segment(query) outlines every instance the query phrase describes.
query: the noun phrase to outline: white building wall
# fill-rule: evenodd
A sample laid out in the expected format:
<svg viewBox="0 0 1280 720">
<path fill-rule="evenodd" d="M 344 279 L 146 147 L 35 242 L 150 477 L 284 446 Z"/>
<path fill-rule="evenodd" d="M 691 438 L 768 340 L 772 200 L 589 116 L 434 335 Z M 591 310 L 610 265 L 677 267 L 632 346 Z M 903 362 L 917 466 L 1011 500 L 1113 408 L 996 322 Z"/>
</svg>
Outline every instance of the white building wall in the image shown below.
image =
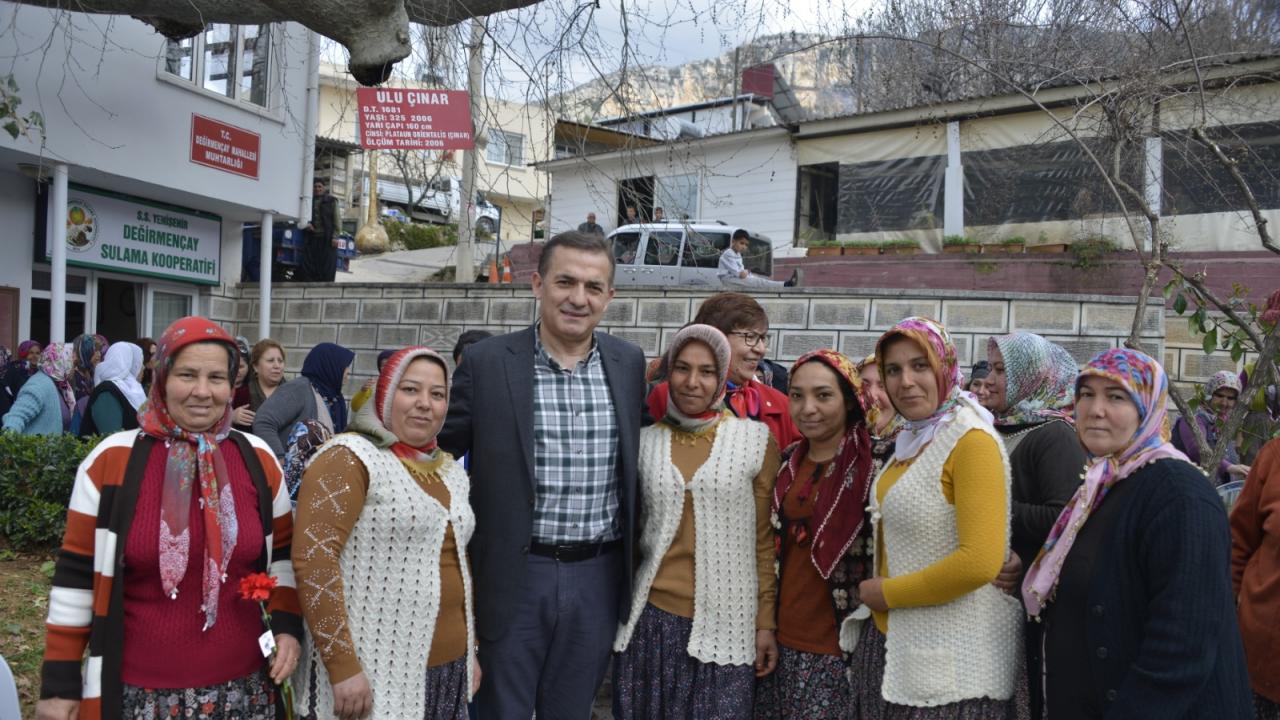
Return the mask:
<svg viewBox="0 0 1280 720">
<path fill-rule="evenodd" d="M 20 112 L 40 111 L 46 122 L 45 144 L 0 133 L 0 147 L 71 165 L 71 181 L 93 184 L 97 173 L 135 181 L 133 188 L 108 188 L 143 196 L 143 182 L 156 188 L 145 196 L 223 214 L 225 219 L 248 220 L 266 209 L 292 218 L 298 214 L 301 191 L 306 87 L 307 30 L 298 24 L 284 24 L 277 48 L 278 70 L 270 84 L 271 107 L 265 109 L 225 98 L 163 72 L 161 60 L 166 40 L 150 27 L 131 18 L 81 14 L 0 2 L 0 27 L 4 28 L 6 71 L 14 74 L 22 101 Z M 190 162 L 191 120 L 193 112 L 261 135 L 259 178 L 247 178 Z M 167 188 L 169 197 L 154 197 Z"/>
<path fill-rule="evenodd" d="M 793 245 L 797 164 L 794 147 L 785 129 L 695 141 L 653 149 L 562 161 L 550 168 L 552 193 L 549 224 L 552 234 L 575 228 L 593 211 L 601 224 L 611 231 L 617 212 L 617 184 L 620 180 L 651 175 L 659 177 L 695 174 L 699 177 L 698 219 L 738 224 L 770 237 L 776 251 Z"/>
</svg>

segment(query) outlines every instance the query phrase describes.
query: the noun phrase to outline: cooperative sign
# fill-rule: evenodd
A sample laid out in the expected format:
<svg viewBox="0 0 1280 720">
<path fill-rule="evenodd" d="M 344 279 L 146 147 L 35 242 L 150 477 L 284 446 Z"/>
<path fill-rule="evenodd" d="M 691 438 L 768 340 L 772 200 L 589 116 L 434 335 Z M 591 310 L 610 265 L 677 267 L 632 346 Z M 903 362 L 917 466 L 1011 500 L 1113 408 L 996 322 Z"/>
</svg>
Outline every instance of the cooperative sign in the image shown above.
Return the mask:
<svg viewBox="0 0 1280 720">
<path fill-rule="evenodd" d="M 464 91 L 358 88 L 357 94 L 361 146 L 367 149 L 408 150 L 465 150 L 474 148 L 470 111 L 469 94 Z"/>
</svg>

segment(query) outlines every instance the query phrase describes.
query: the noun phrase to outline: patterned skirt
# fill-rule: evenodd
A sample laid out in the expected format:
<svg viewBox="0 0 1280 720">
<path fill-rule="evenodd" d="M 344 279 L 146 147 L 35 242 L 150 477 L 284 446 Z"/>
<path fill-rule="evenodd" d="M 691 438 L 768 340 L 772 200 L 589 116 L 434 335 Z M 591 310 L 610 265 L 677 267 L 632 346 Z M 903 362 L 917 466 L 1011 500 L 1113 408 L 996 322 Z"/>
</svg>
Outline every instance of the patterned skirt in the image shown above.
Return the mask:
<svg viewBox="0 0 1280 720">
<path fill-rule="evenodd" d="M 852 681 L 858 717 L 863 720 L 1024 720 L 1029 717 L 1025 674 L 1020 678 L 1013 700 L 996 700 L 988 698 L 971 699 L 934 707 L 918 707 L 893 704 L 883 700 L 881 689 L 885 668 L 885 636 L 880 633 L 873 622 L 867 621 L 854 655 Z"/>
<path fill-rule="evenodd" d="M 122 717 L 126 720 L 154 720 L 176 718 L 200 720 L 274 720 L 276 716 L 276 687 L 264 669 L 250 675 L 213 686 L 183 689 L 150 689 L 123 684 Z"/>
<path fill-rule="evenodd" d="M 687 650 L 693 620 L 670 614 L 648 603 L 639 617 L 627 649 L 614 655 L 613 714 L 619 720 L 732 720 L 750 718 L 754 681 L 753 665 L 721 665 L 699 661 L 689 655 Z"/>
<path fill-rule="evenodd" d="M 467 706 L 469 690 L 467 668 L 469 657 L 465 654 L 456 660 L 445 664 L 428 668 L 426 674 L 426 708 L 424 720 L 467 720 L 468 716 Z"/>
<path fill-rule="evenodd" d="M 755 703 L 755 720 L 832 720 L 859 718 L 852 706 L 852 699 L 846 664 L 842 656 L 811 653 L 797 650 L 779 644 L 779 658 L 776 670 L 757 683 Z"/>
<path fill-rule="evenodd" d="M 1255 692 L 1253 696 L 1254 698 L 1255 714 L 1256 720 L 1280 720 L 1280 704 L 1260 695 Z"/>
</svg>

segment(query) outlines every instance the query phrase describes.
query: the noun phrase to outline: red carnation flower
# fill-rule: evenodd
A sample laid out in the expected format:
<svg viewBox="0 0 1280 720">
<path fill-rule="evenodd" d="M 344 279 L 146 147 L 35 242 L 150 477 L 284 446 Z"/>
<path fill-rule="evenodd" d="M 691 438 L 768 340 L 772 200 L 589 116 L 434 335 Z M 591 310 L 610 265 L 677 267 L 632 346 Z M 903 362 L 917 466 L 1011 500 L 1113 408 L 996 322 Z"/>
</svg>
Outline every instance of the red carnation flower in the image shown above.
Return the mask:
<svg viewBox="0 0 1280 720">
<path fill-rule="evenodd" d="M 260 602 L 269 600 L 271 591 L 277 586 L 277 579 L 264 573 L 252 573 L 242 579 L 239 586 L 239 593 L 242 599 Z"/>
</svg>

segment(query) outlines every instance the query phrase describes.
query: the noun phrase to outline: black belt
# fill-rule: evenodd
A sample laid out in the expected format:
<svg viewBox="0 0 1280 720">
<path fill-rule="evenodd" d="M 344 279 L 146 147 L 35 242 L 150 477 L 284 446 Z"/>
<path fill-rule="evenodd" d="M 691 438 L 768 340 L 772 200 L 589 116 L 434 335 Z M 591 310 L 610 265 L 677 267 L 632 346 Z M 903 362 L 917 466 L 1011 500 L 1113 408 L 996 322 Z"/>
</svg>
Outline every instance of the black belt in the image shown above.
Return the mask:
<svg viewBox="0 0 1280 720">
<path fill-rule="evenodd" d="M 532 543 L 529 550 L 530 554 L 554 559 L 560 562 L 577 562 L 594 558 L 609 552 L 621 546 L 621 540 L 615 540 L 602 543 L 585 543 L 556 545 L 552 544 Z"/>
</svg>

